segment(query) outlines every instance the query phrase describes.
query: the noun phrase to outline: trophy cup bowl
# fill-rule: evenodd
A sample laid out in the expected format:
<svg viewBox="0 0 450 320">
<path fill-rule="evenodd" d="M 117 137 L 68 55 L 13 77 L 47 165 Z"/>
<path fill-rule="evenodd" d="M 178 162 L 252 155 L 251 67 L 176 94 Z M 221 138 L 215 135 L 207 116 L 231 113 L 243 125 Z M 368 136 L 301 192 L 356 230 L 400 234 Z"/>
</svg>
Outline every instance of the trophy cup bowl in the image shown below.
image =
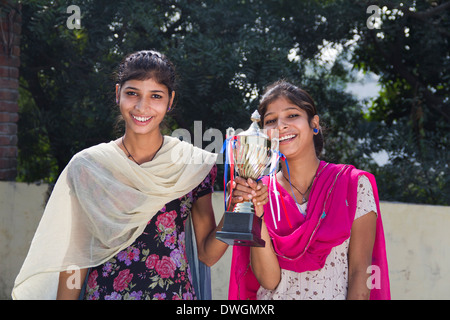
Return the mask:
<svg viewBox="0 0 450 320">
<path fill-rule="evenodd" d="M 239 177 L 246 179 L 250 178 L 256 181 L 263 176 L 265 170 L 270 163 L 272 151 L 271 148 L 271 142 L 265 132 L 259 128 L 257 123 L 260 119 L 259 114 L 256 110 L 252 115 L 251 120 L 253 121 L 249 129 L 235 136 L 233 127 L 227 130 L 227 137 L 234 137 L 234 145 L 232 154 L 236 173 Z M 255 213 L 255 209 L 252 201 L 244 201 L 241 203 L 236 204 L 232 211 L 226 211 L 224 215 L 224 222 L 222 230 L 216 233 L 216 238 L 230 245 L 264 247 L 266 242 L 261 238 L 261 226 L 262 220 Z"/>
</svg>

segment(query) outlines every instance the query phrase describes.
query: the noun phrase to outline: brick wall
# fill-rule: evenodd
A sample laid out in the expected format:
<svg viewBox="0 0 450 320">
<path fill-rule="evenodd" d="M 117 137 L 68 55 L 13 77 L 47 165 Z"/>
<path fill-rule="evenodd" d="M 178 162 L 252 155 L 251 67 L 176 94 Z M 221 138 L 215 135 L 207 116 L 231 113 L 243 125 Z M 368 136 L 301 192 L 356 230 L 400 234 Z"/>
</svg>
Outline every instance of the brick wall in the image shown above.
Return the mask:
<svg viewBox="0 0 450 320">
<path fill-rule="evenodd" d="M 3 1 L 0 5 L 0 104 L 0 180 L 14 180 L 17 172 L 17 157 L 18 153 L 17 144 L 18 99 L 19 95 L 18 90 L 19 85 L 18 82 L 20 59 L 21 16 L 18 5 L 11 4 L 16 1 Z"/>
</svg>

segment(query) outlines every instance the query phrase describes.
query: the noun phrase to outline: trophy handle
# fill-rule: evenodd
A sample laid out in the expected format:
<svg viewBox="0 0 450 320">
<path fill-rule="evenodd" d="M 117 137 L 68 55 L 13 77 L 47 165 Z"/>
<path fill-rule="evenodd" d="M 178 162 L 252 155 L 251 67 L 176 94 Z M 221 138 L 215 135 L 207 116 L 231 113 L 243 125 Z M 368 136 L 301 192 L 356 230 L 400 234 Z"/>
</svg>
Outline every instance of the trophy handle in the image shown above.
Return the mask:
<svg viewBox="0 0 450 320">
<path fill-rule="evenodd" d="M 270 130 L 271 142 L 271 148 L 272 152 L 278 153 L 279 149 L 279 130 L 277 129 L 272 129 Z"/>
<path fill-rule="evenodd" d="M 278 153 L 279 147 L 279 139 L 277 138 L 272 138 L 271 143 L 271 148 L 272 152 L 277 153 Z"/>
<path fill-rule="evenodd" d="M 271 157 L 269 173 L 273 173 L 278 163 L 279 145 L 279 133 L 278 129 L 272 129 L 271 132 L 271 149 L 270 147 L 271 153 Z"/>
<path fill-rule="evenodd" d="M 226 130 L 226 139 L 230 137 L 235 135 L 235 131 L 234 128 L 230 127 Z"/>
</svg>

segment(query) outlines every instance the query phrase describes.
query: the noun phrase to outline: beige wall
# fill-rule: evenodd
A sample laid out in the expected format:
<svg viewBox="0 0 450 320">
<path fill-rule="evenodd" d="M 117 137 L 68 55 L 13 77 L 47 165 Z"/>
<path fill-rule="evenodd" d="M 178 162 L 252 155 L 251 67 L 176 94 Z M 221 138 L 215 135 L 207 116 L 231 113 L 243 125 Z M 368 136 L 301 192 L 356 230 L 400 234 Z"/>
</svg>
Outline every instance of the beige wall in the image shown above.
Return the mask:
<svg viewBox="0 0 450 320">
<path fill-rule="evenodd" d="M 381 202 L 381 208 L 385 231 L 387 246 L 388 260 L 390 271 L 392 299 L 450 299 L 450 251 L 448 247 L 450 243 L 450 207 L 416 205 Z M 30 184 L 7 182 L 0 182 L 0 257 L 0 299 L 10 299 L 10 294 L 14 280 L 21 266 L 42 213 L 47 191 L 47 185 L 38 186 Z M 231 247 L 222 258 L 212 269 L 213 287 L 213 299 L 227 299 L 229 271 L 231 256 Z M 223 194 L 218 192 L 214 195 L 213 200 L 217 221 L 221 218 L 223 211 Z"/>
<path fill-rule="evenodd" d="M 43 211 L 43 205 L 45 202 L 47 190 L 46 184 L 41 186 L 10 182 L 0 182 L 0 283 L 0 299 L 9 299 L 14 280 L 20 269 Z"/>
<path fill-rule="evenodd" d="M 450 299 L 450 207 L 403 204 L 399 203 L 382 203 L 381 208 L 385 231 L 388 260 L 390 271 L 391 288 L 393 299 Z"/>
</svg>

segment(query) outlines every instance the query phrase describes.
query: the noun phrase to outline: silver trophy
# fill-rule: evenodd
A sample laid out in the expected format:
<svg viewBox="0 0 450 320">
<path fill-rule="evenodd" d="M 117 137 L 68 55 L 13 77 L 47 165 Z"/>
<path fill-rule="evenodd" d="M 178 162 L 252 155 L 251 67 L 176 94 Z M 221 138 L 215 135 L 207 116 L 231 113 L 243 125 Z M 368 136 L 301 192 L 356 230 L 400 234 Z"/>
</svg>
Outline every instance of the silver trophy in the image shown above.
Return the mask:
<svg viewBox="0 0 450 320">
<path fill-rule="evenodd" d="M 278 134 L 270 140 L 265 129 L 260 129 L 257 123 L 261 120 L 259 114 L 256 110 L 251 117 L 252 123 L 247 131 L 245 131 L 235 136 L 235 130 L 232 128 L 227 129 L 227 138 L 232 137 L 234 142 L 232 155 L 236 174 L 240 177 L 246 179 L 250 178 L 256 181 L 263 176 L 266 169 L 271 163 L 274 152 L 278 152 Z M 255 212 L 253 202 L 249 201 L 244 201 L 241 203 L 236 204 L 232 211 L 226 211 L 224 215 L 224 224 L 222 230 L 216 233 L 216 238 L 230 245 L 265 247 L 265 241 L 261 239 L 261 219 L 254 214 Z"/>
</svg>

